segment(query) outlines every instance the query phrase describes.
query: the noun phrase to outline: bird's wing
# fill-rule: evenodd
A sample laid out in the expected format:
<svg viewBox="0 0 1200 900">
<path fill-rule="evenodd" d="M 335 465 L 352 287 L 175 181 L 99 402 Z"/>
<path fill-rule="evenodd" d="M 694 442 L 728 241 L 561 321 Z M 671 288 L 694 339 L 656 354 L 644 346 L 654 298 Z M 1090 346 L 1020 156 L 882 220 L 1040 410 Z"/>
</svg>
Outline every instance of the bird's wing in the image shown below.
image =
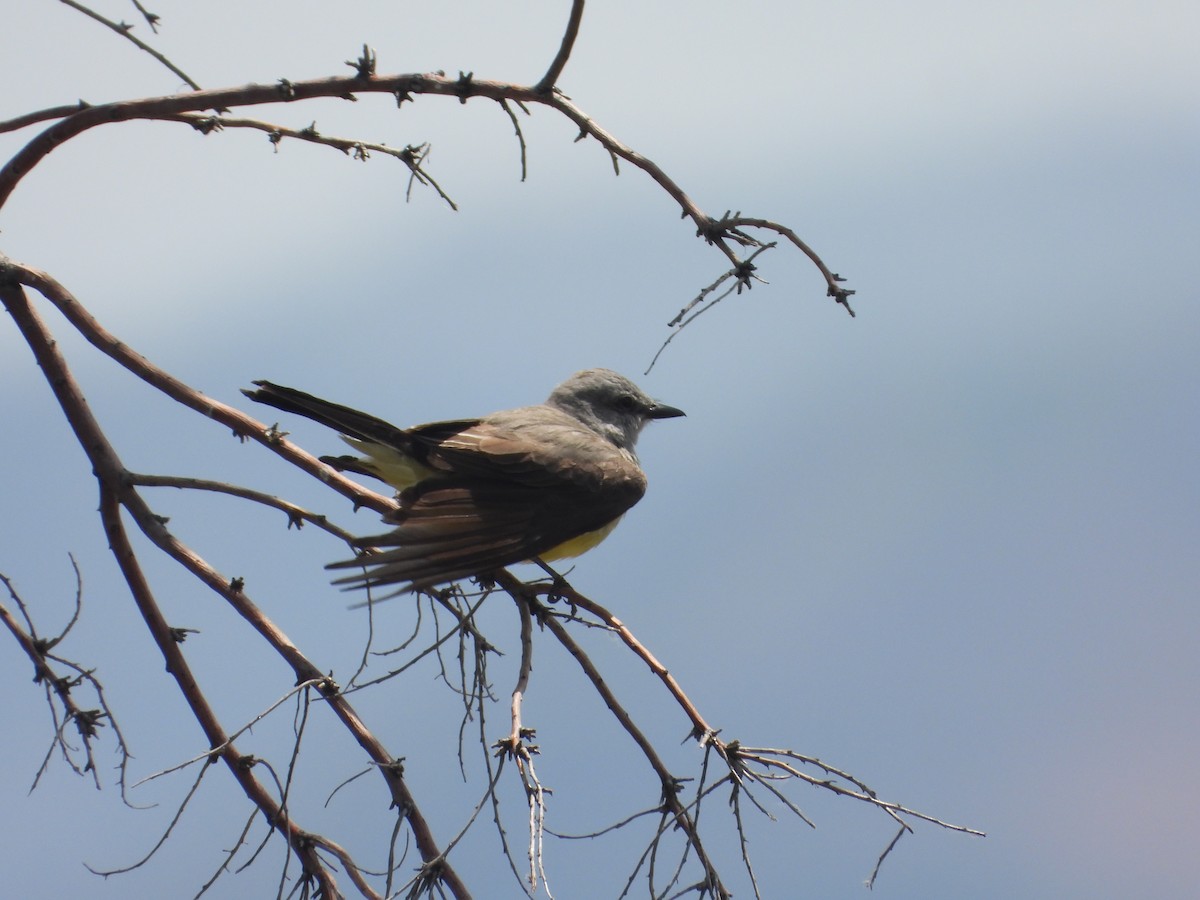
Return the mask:
<svg viewBox="0 0 1200 900">
<path fill-rule="evenodd" d="M 426 447 L 425 464 L 446 473 L 411 486 L 400 494 L 401 508 L 384 519 L 396 528 L 385 534 L 358 539 L 355 544 L 380 551 L 334 564 L 333 568 L 364 567 L 364 572 L 338 580 L 350 586 L 401 584 L 417 589 L 482 573 L 543 554 L 571 539 L 603 528 L 633 506 L 645 492 L 646 479 L 635 459 L 594 433 L 552 415 L 538 423 L 538 415 L 518 417 L 526 426 L 514 429 L 488 419 L 454 433 L 443 433 Z M 419 442 L 427 425 L 410 432 Z"/>
<path fill-rule="evenodd" d="M 339 579 L 339 583 L 357 587 L 397 584 L 414 588 L 428 587 L 483 573 L 541 555 L 576 537 L 603 528 L 639 500 L 645 486 L 630 484 L 625 490 L 597 495 L 572 487 L 547 490 L 520 485 L 455 478 L 428 481 L 401 494 L 401 508 L 386 519 L 397 527 L 387 533 L 356 539 L 354 544 L 379 551 L 334 564 L 330 568 L 364 568 L 362 573 Z"/>
<path fill-rule="evenodd" d="M 546 487 L 569 484 L 591 491 L 600 491 L 631 479 L 641 482 L 644 491 L 644 476 L 634 457 L 568 414 L 543 405 L 522 408 L 496 413 L 471 423 L 436 423 L 411 429 L 408 436 L 414 445 L 420 445 L 420 460 L 435 470 Z"/>
</svg>

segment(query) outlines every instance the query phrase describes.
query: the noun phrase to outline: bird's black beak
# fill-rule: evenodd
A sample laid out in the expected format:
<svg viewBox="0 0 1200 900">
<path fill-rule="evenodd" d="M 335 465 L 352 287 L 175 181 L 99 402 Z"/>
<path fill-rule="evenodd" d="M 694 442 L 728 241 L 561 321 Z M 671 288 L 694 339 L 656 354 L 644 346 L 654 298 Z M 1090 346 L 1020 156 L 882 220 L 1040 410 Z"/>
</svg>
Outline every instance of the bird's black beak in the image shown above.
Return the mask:
<svg viewBox="0 0 1200 900">
<path fill-rule="evenodd" d="M 647 411 L 647 417 L 651 419 L 661 419 L 678 417 L 682 417 L 686 415 L 683 411 L 675 407 L 663 404 L 656 403 Z"/>
</svg>

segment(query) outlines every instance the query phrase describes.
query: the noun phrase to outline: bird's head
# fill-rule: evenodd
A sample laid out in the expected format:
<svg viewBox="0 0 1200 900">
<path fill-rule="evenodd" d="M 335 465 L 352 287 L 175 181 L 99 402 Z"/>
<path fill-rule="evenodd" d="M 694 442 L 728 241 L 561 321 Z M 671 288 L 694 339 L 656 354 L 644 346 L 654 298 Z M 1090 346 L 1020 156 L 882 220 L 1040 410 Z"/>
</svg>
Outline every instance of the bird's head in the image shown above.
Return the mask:
<svg viewBox="0 0 1200 900">
<path fill-rule="evenodd" d="M 612 370 L 597 368 L 577 372 L 554 389 L 546 403 L 571 415 L 621 448 L 632 451 L 641 430 L 649 420 L 677 417 L 686 415 L 681 409 L 657 402 L 648 396 L 630 380 Z"/>
</svg>

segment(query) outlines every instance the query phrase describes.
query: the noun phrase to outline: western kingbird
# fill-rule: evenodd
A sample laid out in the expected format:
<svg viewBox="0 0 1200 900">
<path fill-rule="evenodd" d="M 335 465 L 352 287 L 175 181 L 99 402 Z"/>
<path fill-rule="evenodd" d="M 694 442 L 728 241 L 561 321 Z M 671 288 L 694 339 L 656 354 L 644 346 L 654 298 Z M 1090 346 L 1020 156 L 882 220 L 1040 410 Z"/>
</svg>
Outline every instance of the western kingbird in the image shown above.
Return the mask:
<svg viewBox="0 0 1200 900">
<path fill-rule="evenodd" d="M 243 392 L 253 400 L 303 416 L 340 431 L 343 439 L 365 456 L 320 457 L 336 469 L 372 476 L 396 488 L 400 509 L 383 516 L 391 532 L 354 539 L 359 548 L 388 548 L 327 566 L 334 569 L 364 567 L 364 572 L 334 582 L 360 588 L 398 584 L 401 591 L 427 588 L 534 558 L 549 561 L 579 555 L 600 543 L 644 493 L 648 482 L 634 452 L 636 440 L 647 421 L 685 415 L 680 409 L 653 401 L 628 379 L 608 369 L 589 369 L 577 373 L 554 389 L 545 403 L 497 412 L 482 418 L 447 421 L 400 429 L 374 416 L 265 381 L 254 382 L 258 389 Z"/>
</svg>

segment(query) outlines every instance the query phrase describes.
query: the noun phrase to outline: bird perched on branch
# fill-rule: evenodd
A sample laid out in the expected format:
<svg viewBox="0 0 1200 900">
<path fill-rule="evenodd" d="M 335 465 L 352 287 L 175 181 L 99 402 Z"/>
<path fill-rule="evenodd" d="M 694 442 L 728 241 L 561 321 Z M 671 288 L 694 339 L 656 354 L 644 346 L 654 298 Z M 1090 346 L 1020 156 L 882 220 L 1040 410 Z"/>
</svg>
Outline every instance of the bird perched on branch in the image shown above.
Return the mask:
<svg viewBox="0 0 1200 900">
<path fill-rule="evenodd" d="M 400 508 L 383 516 L 392 531 L 355 539 L 355 546 L 376 550 L 355 559 L 332 563 L 329 569 L 360 568 L 364 571 L 335 581 L 353 587 L 399 586 L 400 591 L 428 588 L 535 558 L 548 561 L 576 556 L 599 544 L 643 495 L 648 482 L 633 450 L 638 436 L 648 421 L 685 415 L 680 409 L 653 401 L 628 379 L 608 369 L 589 369 L 577 373 L 554 389 L 545 403 L 492 413 L 482 418 L 444 421 L 403 429 L 368 414 L 262 380 L 244 393 L 251 399 L 332 427 L 363 456 L 322 457 L 322 461 L 340 470 L 372 476 L 396 488 Z"/>
</svg>

